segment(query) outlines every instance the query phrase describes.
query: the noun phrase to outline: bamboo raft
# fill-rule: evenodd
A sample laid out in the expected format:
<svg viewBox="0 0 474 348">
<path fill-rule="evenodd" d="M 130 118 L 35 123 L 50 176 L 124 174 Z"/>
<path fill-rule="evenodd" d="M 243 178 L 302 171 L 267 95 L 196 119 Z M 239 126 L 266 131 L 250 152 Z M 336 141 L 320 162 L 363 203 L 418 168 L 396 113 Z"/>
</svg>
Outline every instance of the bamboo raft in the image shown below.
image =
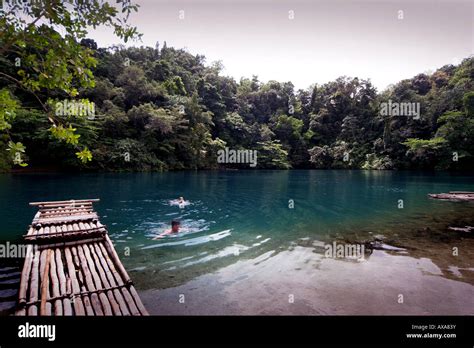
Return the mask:
<svg viewBox="0 0 474 348">
<path fill-rule="evenodd" d="M 433 194 L 429 194 L 427 195 L 431 198 L 443 200 L 454 201 L 474 201 L 474 192 L 464 191 L 451 191 L 448 193 Z"/>
<path fill-rule="evenodd" d="M 29 243 L 20 281 L 20 285 L 16 315 L 66 316 L 141 315 L 149 315 L 143 305 L 133 284 L 118 256 L 108 235 L 106 226 L 100 223 L 98 215 L 93 209 L 93 202 L 99 201 L 97 198 L 87 200 L 36 202 L 29 204 L 39 208 L 24 238 Z"/>
</svg>

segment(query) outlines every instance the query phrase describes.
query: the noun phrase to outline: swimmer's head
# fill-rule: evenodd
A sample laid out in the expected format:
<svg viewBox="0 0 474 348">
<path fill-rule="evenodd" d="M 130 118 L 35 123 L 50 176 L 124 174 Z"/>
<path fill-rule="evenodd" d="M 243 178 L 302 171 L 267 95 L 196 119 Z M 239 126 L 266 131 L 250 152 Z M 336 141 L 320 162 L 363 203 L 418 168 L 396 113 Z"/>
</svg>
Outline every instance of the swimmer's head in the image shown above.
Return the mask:
<svg viewBox="0 0 474 348">
<path fill-rule="evenodd" d="M 179 232 L 180 224 L 180 222 L 176 220 L 172 220 L 171 223 L 171 229 L 173 233 L 175 233 Z"/>
</svg>

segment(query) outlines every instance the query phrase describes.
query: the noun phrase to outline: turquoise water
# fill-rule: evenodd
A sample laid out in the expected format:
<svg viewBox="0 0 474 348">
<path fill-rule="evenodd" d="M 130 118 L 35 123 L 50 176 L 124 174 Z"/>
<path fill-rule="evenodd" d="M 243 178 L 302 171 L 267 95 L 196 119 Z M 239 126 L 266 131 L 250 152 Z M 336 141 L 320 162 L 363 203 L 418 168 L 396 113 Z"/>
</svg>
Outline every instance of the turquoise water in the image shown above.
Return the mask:
<svg viewBox="0 0 474 348">
<path fill-rule="evenodd" d="M 95 198 L 101 199 L 96 208 L 116 245 L 117 251 L 139 288 L 170 286 L 242 259 L 254 258 L 271 250 L 285 249 L 305 239 L 318 240 L 353 235 L 362 239 L 369 233 L 399 234 L 406 230 L 405 226 L 418 223 L 423 220 L 447 217 L 472 207 L 427 199 L 428 193 L 456 190 L 474 190 L 473 176 L 442 173 L 396 172 L 386 171 L 296 171 L 238 171 L 104 174 L 42 174 L 0 175 L 0 240 L 11 240 L 19 238 L 24 234 L 35 212 L 27 203 L 31 201 Z M 184 230 L 181 234 L 152 241 L 152 237 L 168 228 L 172 219 L 180 219 Z M 171 200 L 183 195 L 191 203 L 183 208 L 169 204 Z M 399 208 L 399 200 L 403 200 L 403 209 Z"/>
</svg>

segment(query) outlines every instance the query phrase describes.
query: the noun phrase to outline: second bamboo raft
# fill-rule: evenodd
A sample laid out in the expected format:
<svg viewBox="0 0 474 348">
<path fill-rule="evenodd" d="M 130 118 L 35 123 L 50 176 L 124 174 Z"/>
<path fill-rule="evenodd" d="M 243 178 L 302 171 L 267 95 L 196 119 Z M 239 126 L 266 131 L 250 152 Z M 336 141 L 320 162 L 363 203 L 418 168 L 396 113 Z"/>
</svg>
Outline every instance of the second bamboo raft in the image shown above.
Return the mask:
<svg viewBox="0 0 474 348">
<path fill-rule="evenodd" d="M 474 192 L 466 191 L 450 191 L 449 193 L 429 194 L 427 195 L 431 198 L 442 200 L 453 201 L 474 201 Z"/>
</svg>

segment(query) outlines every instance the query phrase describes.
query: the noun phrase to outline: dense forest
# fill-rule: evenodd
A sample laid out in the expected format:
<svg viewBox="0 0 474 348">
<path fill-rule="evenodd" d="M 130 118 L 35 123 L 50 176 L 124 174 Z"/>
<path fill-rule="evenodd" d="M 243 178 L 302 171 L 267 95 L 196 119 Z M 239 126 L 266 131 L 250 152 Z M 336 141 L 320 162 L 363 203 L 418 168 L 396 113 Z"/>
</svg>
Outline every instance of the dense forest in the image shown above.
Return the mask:
<svg viewBox="0 0 474 348">
<path fill-rule="evenodd" d="M 238 80 L 222 75 L 222 63 L 207 64 L 204 56 L 191 54 L 185 50 L 168 47 L 165 42 L 155 47 L 127 48 L 120 46 L 99 49 L 93 39 L 83 39 L 80 44 L 90 50 L 97 63 L 91 70 L 95 79 L 94 85 L 87 88 L 78 87 L 74 100 L 83 105 L 92 105 L 93 114 L 81 112 L 55 113 L 55 120 L 68 126 L 53 127 L 38 99 L 8 80 L 0 78 L 0 100 L 18 103 L 8 128 L 8 138 L 0 138 L 0 169 L 7 170 L 28 164 L 28 168 L 80 169 L 85 170 L 130 171 L 235 168 L 249 169 L 249 165 L 217 163 L 217 150 L 225 148 L 258 150 L 258 168 L 286 169 L 291 168 L 431 169 L 465 170 L 474 168 L 474 58 L 466 58 L 458 66 L 446 65 L 431 73 L 423 73 L 390 86 L 384 91 L 378 92 L 368 79 L 342 77 L 322 85 L 316 84 L 305 90 L 296 90 L 291 82 L 260 82 L 257 76 Z M 381 113 L 381 104 L 414 103 L 420 106 L 419 117 Z M 38 91 L 39 99 L 47 99 L 51 109 L 57 108 L 58 103 L 73 102 L 67 94 L 58 90 Z M 0 61 L 0 70 L 14 75 L 18 69 L 14 63 L 14 57 L 7 54 Z M 12 160 L 12 145 L 20 143 L 21 161 Z M 78 142 L 88 151 L 76 154 Z"/>
</svg>

